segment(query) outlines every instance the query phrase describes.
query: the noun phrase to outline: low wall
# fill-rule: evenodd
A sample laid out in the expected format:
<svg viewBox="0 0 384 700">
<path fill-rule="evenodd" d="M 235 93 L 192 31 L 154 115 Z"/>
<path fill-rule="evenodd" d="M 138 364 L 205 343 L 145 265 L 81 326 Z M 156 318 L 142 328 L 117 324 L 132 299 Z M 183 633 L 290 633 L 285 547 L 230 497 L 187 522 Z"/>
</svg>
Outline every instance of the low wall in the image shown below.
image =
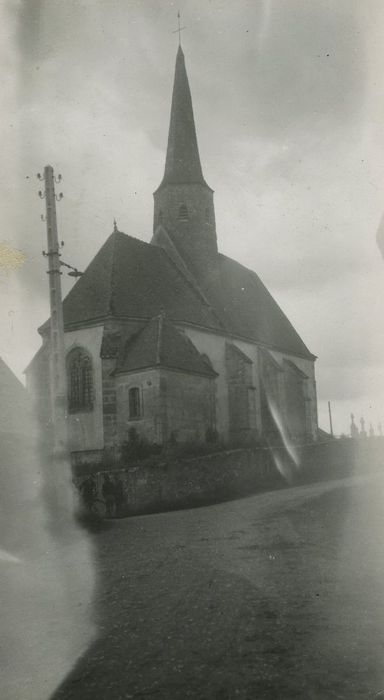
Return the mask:
<svg viewBox="0 0 384 700">
<path fill-rule="evenodd" d="M 337 440 L 298 447 L 295 454 L 298 465 L 284 448 L 238 449 L 187 459 L 133 466 L 121 469 L 102 469 L 98 463 L 93 471 L 90 465 L 87 475 L 73 477 L 79 489 L 86 507 L 102 516 L 117 517 L 202 505 L 247 495 L 262 490 L 349 476 L 355 473 L 384 468 L 384 438 L 363 441 L 347 440 Z"/>
<path fill-rule="evenodd" d="M 295 477 L 295 483 L 308 483 L 349 476 L 384 469 L 384 437 L 373 437 L 375 438 L 359 439 L 342 438 L 325 442 L 321 442 L 311 445 L 305 445 L 300 448 L 300 467 L 297 471 Z"/>
</svg>

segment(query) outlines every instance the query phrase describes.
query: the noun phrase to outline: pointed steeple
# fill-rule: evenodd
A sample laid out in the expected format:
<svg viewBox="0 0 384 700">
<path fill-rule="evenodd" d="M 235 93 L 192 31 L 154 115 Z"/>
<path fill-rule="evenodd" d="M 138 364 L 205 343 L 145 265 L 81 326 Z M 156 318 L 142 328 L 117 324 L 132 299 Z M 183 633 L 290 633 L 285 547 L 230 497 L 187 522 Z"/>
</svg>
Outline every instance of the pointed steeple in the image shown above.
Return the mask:
<svg viewBox="0 0 384 700">
<path fill-rule="evenodd" d="M 186 71 L 183 51 L 179 45 L 177 55 L 172 99 L 171 114 L 165 169 L 163 180 L 154 194 L 154 207 L 153 244 L 164 245 L 164 240 L 171 241 L 172 247 L 176 252 L 176 257 L 181 258 L 183 264 L 194 278 L 200 280 L 210 277 L 216 269 L 218 256 L 213 195 L 213 191 L 204 180 L 201 166 L 194 120 L 191 95 Z"/>
<path fill-rule="evenodd" d="M 200 160 L 193 111 L 191 94 L 185 64 L 184 55 L 180 45 L 177 52 L 170 121 L 165 169 L 162 185 L 169 184 L 206 184 L 203 175 Z"/>
</svg>

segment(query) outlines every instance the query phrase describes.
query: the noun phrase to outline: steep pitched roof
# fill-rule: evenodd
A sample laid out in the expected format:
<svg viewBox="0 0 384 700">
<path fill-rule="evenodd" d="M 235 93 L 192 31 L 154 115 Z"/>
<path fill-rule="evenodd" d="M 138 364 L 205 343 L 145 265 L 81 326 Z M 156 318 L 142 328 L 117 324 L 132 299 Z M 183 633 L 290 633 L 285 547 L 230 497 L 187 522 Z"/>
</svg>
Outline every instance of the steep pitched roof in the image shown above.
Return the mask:
<svg viewBox="0 0 384 700">
<path fill-rule="evenodd" d="M 204 290 L 204 296 L 193 281 L 191 275 L 186 276 L 161 247 L 149 244 L 117 231 L 110 236 L 64 300 L 63 305 L 65 330 L 92 322 L 102 321 L 107 317 L 148 320 L 159 314 L 163 308 L 171 321 L 199 326 L 229 335 L 251 340 L 298 356 L 314 358 L 290 322 L 256 274 L 235 261 L 223 255 L 219 255 L 218 276 L 213 279 L 210 288 Z M 47 329 L 48 321 L 41 329 Z"/>
<path fill-rule="evenodd" d="M 217 376 L 211 366 L 197 350 L 191 341 L 179 331 L 175 327 L 162 313 L 154 318 L 126 344 L 122 364 L 117 371 L 124 372 L 153 367 L 160 367 L 179 370 L 186 372 L 209 376 Z"/>
<path fill-rule="evenodd" d="M 210 328 L 220 329 L 220 323 L 211 308 L 203 299 L 197 288 L 185 276 L 162 248 L 144 242 L 117 231 L 110 236 L 66 297 L 63 303 L 64 322 L 66 330 L 108 317 L 150 319 L 159 313 L 163 307 L 166 311 L 168 316 L 174 320 Z M 41 331 L 47 328 L 47 324 L 43 324 Z"/>
<path fill-rule="evenodd" d="M 202 171 L 198 148 L 191 96 L 183 52 L 179 45 L 176 61 L 169 132 L 165 169 L 163 180 L 160 186 L 167 184 L 175 184 L 198 183 L 206 185 Z"/>
<path fill-rule="evenodd" d="M 256 273 L 230 258 L 219 254 L 219 266 L 220 276 L 206 293 L 221 321 L 231 334 L 243 337 L 292 354 L 307 357 L 314 358 L 290 322 L 271 295 Z"/>
</svg>

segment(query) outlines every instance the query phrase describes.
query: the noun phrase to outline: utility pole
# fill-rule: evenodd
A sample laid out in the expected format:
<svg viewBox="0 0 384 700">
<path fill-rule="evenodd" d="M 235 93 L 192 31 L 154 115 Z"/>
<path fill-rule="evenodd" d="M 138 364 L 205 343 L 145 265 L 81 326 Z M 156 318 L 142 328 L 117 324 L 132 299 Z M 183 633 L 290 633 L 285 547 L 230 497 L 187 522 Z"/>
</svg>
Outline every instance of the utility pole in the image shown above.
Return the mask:
<svg viewBox="0 0 384 700">
<path fill-rule="evenodd" d="M 55 191 L 55 181 L 53 168 L 48 165 L 44 169 L 44 176 L 37 175 L 40 180 L 44 180 L 45 192 L 39 192 L 40 199 L 45 197 L 46 203 L 46 218 L 48 251 L 43 253 L 48 259 L 49 292 L 50 300 L 50 377 L 51 411 L 53 431 L 53 449 L 55 456 L 67 451 L 67 399 L 65 361 L 64 333 L 63 312 L 62 307 L 60 250 L 58 238 L 56 211 L 56 201 L 60 201 L 63 196 L 61 192 L 57 197 Z M 57 182 L 61 182 L 61 176 L 59 175 Z"/>
<path fill-rule="evenodd" d="M 333 438 L 334 433 L 333 432 L 332 416 L 331 409 L 331 404 L 329 400 L 328 403 L 329 420 L 330 426 L 330 433 Z"/>
<path fill-rule="evenodd" d="M 39 191 L 39 197 L 46 200 L 46 217 L 40 217 L 46 221 L 47 231 L 47 251 L 43 251 L 43 255 L 48 259 L 49 295 L 50 299 L 50 359 L 49 366 L 51 417 L 51 421 L 53 432 L 53 448 L 46 477 L 49 496 L 48 501 L 53 519 L 68 523 L 68 517 L 72 516 L 75 504 L 71 480 L 70 456 L 68 446 L 67 401 L 67 385 L 65 355 L 64 328 L 61 283 L 61 265 L 70 270 L 68 274 L 72 277 L 78 277 L 83 274 L 76 268 L 61 260 L 60 248 L 65 244 L 58 239 L 56 208 L 56 201 L 63 199 L 63 194 L 55 195 L 55 182 L 59 183 L 62 179 L 60 174 L 56 180 L 52 166 L 48 165 L 44 169 L 44 175 L 37 174 L 38 179 L 43 182 L 45 187 L 44 191 Z"/>
<path fill-rule="evenodd" d="M 45 188 L 44 192 L 39 191 L 40 198 L 46 200 L 47 251 L 43 251 L 43 255 L 48 258 L 48 268 L 50 307 L 50 360 L 49 367 L 51 410 L 51 420 L 53 432 L 53 449 L 50 457 L 41 455 L 45 464 L 48 458 L 46 473 L 47 503 L 52 525 L 56 528 L 59 524 L 67 528 L 73 513 L 74 506 L 68 445 L 67 418 L 67 391 L 65 359 L 64 330 L 61 285 L 61 272 L 60 249 L 57 230 L 56 201 L 60 201 L 63 197 L 62 193 L 55 195 L 55 182 L 53 168 L 48 164 L 44 169 L 44 175 L 37 174 L 38 179 L 44 182 Z M 62 181 L 60 174 L 56 182 Z"/>
</svg>

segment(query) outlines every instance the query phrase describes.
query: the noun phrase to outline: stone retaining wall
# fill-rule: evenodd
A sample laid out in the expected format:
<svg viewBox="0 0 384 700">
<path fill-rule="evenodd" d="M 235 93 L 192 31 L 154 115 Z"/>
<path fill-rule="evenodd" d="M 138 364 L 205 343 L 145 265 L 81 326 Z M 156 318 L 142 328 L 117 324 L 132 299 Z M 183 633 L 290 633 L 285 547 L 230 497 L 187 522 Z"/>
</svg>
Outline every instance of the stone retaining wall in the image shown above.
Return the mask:
<svg viewBox="0 0 384 700">
<path fill-rule="evenodd" d="M 296 447 L 298 466 L 284 448 L 237 449 L 188 459 L 180 459 L 167 462 L 149 463 L 117 469 L 102 469 L 100 464 L 95 465 L 96 472 L 90 467 L 87 475 L 75 476 L 74 480 L 82 495 L 86 506 L 103 516 L 117 517 L 196 506 L 248 495 L 262 490 L 349 476 L 355 473 L 384 468 L 384 438 L 362 441 L 347 439 Z"/>
</svg>

